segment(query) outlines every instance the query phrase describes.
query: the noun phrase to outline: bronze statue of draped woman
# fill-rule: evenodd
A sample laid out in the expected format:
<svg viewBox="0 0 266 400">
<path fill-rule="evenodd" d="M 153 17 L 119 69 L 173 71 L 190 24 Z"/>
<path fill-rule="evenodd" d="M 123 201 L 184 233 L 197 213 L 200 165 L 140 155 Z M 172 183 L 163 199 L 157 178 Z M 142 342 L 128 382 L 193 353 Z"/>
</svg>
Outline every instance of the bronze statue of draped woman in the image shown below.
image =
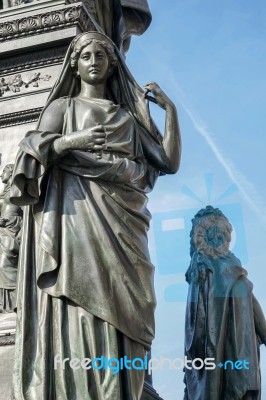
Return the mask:
<svg viewBox="0 0 266 400">
<path fill-rule="evenodd" d="M 208 206 L 196 214 L 192 221 L 191 242 L 191 262 L 186 276 L 189 286 L 186 314 L 185 343 L 185 355 L 190 362 L 190 367 L 185 369 L 185 382 L 186 386 L 184 400 L 261 400 L 261 385 L 259 351 L 259 346 L 266 343 L 266 321 L 260 305 L 252 292 L 253 286 L 247 277 L 247 272 L 242 266 L 240 261 L 229 249 L 231 239 L 232 225 L 219 209 Z M 195 368 L 191 368 L 191 362 L 196 359 L 200 360 L 211 359 L 216 364 L 214 368 L 199 367 L 198 363 Z"/>
<path fill-rule="evenodd" d="M 126 67 L 120 53 L 109 38 L 100 33 L 88 32 L 77 37 L 69 47 L 60 76 L 51 93 L 35 131 L 29 132 L 20 144 L 13 176 L 11 198 L 14 203 L 25 207 L 18 282 L 17 331 L 14 377 L 14 400 L 62 400 L 139 400 L 143 389 L 144 370 L 123 370 L 114 376 L 111 370 L 95 370 L 72 369 L 69 363 L 55 365 L 55 360 L 95 358 L 103 356 L 108 359 L 113 357 L 144 358 L 154 337 L 154 317 L 155 299 L 153 283 L 154 268 L 150 260 L 147 242 L 150 214 L 147 208 L 147 193 L 153 188 L 159 174 L 176 173 L 180 160 L 180 134 L 175 106 L 155 82 L 146 84 L 144 92 L 135 82 Z M 146 94 L 152 92 L 156 102 L 166 111 L 165 135 L 161 136 L 151 119 Z"/>
</svg>

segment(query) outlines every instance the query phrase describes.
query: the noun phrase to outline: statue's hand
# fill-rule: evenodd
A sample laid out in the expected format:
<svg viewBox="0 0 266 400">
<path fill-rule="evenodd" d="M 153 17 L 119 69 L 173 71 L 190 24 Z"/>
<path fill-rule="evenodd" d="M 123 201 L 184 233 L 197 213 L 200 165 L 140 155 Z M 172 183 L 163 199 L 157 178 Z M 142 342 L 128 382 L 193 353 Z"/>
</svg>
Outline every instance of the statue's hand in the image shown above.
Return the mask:
<svg viewBox="0 0 266 400">
<path fill-rule="evenodd" d="M 154 82 L 150 82 L 144 86 L 145 91 L 145 95 L 147 95 L 149 92 L 153 94 L 154 98 L 159 106 L 164 109 L 165 109 L 169 106 L 171 107 L 175 107 L 173 103 L 169 98 L 162 90 L 158 84 Z"/>
<path fill-rule="evenodd" d="M 87 129 L 73 133 L 74 134 L 65 137 L 68 142 L 70 150 L 71 149 L 81 150 L 94 152 L 95 151 L 101 151 L 106 139 L 106 134 L 104 129 L 102 125 L 99 125 L 95 127 L 87 130 Z"/>
<path fill-rule="evenodd" d="M 66 135 L 61 138 L 55 140 L 54 145 L 54 150 L 58 155 L 62 155 L 66 153 L 71 150 L 79 150 L 95 152 L 102 151 L 103 149 L 103 145 L 106 140 L 106 134 L 103 125 L 99 125 L 95 127 L 90 129 L 86 129 L 72 133 L 73 134 Z"/>
<path fill-rule="evenodd" d="M 8 220 L 4 218 L 1 218 L 0 216 L 0 227 L 5 227 Z"/>
</svg>

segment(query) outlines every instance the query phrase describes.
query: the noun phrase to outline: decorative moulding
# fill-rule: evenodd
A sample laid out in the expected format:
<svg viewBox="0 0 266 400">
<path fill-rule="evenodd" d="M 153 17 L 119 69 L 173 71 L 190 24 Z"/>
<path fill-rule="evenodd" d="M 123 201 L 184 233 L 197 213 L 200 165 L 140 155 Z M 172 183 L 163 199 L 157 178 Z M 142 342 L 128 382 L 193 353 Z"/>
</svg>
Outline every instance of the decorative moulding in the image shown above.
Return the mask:
<svg viewBox="0 0 266 400">
<path fill-rule="evenodd" d="M 39 87 L 41 82 L 44 81 L 48 81 L 51 79 L 51 75 L 45 74 L 45 75 L 40 72 L 35 72 L 29 76 L 24 76 L 20 74 L 16 74 L 15 76 L 10 79 L 9 77 L 2 77 L 0 80 L 0 97 L 4 96 L 10 92 L 17 93 L 21 92 L 22 87 L 27 89 L 32 87 L 34 88 Z"/>
<path fill-rule="evenodd" d="M 33 12 L 36 10 L 42 10 L 40 9 L 55 7 L 53 6 L 58 5 L 63 6 L 67 4 L 71 4 L 71 1 L 67 0 L 36 0 L 30 3 L 23 3 L 19 5 L 15 6 L 11 6 L 9 5 L 8 7 L 4 6 L 4 8 L 0 10 L 0 18 L 11 17 L 15 15 L 17 16 L 22 14 L 26 12 Z M 73 1 L 73 3 L 77 2 L 78 1 Z"/>
<path fill-rule="evenodd" d="M 0 59 L 0 75 L 1 77 L 7 74 L 13 73 L 19 71 L 27 71 L 34 68 L 39 68 L 45 66 L 53 65 L 62 63 L 68 46 L 59 46 L 48 49 L 39 50 L 34 52 L 25 54 L 21 54 L 14 56 L 6 58 Z"/>
<path fill-rule="evenodd" d="M 34 122 L 38 120 L 42 110 L 42 108 L 34 108 L 36 109 L 31 109 L 23 111 L 7 114 L 0 116 L 0 128 L 5 128 L 11 126 L 19 125 Z"/>
<path fill-rule="evenodd" d="M 62 29 L 68 26 L 79 24 L 82 30 L 95 30 L 94 26 L 82 4 L 76 6 L 71 5 L 64 8 L 37 14 L 35 15 L 29 15 L 15 19 L 10 20 L 0 23 L 0 42 L 17 38 L 19 38 L 48 31 Z"/>
<path fill-rule="evenodd" d="M 0 336 L 0 347 L 3 346 L 10 346 L 15 344 L 15 335 L 3 335 L 5 336 Z"/>
</svg>

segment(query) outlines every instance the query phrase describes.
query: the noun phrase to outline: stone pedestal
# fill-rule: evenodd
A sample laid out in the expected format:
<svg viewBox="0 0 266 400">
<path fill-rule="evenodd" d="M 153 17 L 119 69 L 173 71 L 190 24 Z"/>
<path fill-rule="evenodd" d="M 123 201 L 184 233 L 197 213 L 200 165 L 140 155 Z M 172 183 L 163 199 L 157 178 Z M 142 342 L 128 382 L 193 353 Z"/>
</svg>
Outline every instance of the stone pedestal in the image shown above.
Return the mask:
<svg viewBox="0 0 266 400">
<path fill-rule="evenodd" d="M 15 326 L 16 316 L 13 312 L 12 314 L 0 314 L 0 400 L 11 400 L 11 388 L 12 374 L 14 354 L 15 332 Z"/>
</svg>

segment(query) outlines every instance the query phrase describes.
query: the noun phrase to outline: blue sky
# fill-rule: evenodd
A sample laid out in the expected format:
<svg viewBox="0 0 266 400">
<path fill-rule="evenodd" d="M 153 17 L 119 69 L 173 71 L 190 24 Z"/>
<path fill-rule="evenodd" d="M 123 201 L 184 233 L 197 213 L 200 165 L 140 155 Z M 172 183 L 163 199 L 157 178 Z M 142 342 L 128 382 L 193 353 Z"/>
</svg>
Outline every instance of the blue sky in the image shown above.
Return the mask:
<svg viewBox="0 0 266 400">
<path fill-rule="evenodd" d="M 183 356 L 185 299 L 187 287 L 183 277 L 189 262 L 189 240 L 190 220 L 197 210 L 209 204 L 220 207 L 230 218 L 235 230 L 232 249 L 248 271 L 250 279 L 254 285 L 254 292 L 266 314 L 265 266 L 266 250 L 266 187 L 265 183 L 266 157 L 266 5 L 265 1 L 229 0 L 218 2 L 211 0 L 171 0 L 163 1 L 149 0 L 154 20 L 148 31 L 141 37 L 134 39 L 127 57 L 128 64 L 139 85 L 151 81 L 157 81 L 177 106 L 181 126 L 183 147 L 181 168 L 177 175 L 160 178 L 154 191 L 150 197 L 150 209 L 154 217 L 150 233 L 150 251 L 156 268 L 157 316 L 157 335 L 153 349 L 154 356 L 178 358 Z M 183 394 L 183 371 L 170 371 L 165 368 L 154 373 L 154 385 L 164 400 L 180 400 Z M 261 346 L 263 391 L 262 399 L 266 399 L 266 348 Z M 153 116 L 163 131 L 164 113 L 152 107 Z M 177 229 L 160 230 L 163 221 L 175 221 Z"/>
</svg>

